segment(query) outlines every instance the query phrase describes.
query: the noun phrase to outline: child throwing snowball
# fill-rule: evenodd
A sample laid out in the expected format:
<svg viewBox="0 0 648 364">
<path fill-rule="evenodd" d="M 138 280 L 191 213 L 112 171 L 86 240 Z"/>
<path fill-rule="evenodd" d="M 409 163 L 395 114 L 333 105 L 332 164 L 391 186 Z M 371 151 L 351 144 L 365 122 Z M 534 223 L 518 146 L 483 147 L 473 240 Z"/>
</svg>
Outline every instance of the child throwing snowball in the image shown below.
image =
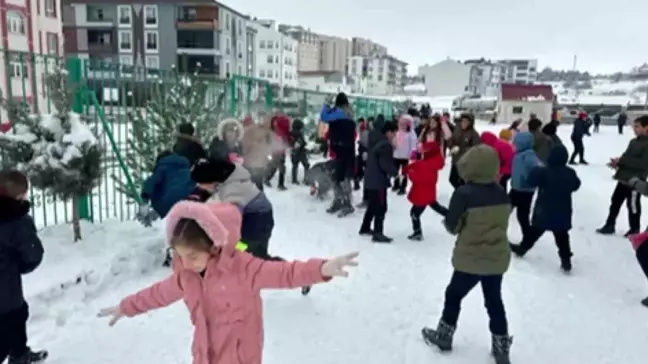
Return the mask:
<svg viewBox="0 0 648 364">
<path fill-rule="evenodd" d="M 194 364 L 261 364 L 263 347 L 263 319 L 260 290 L 265 289 L 294 288 L 327 281 L 336 276 L 347 277 L 346 267 L 358 265 L 355 260 L 357 252 L 327 260 L 313 259 L 304 262 L 266 261 L 235 249 L 240 236 L 241 215 L 238 208 L 231 204 L 218 202 L 202 203 L 183 201 L 174 206 L 168 216 L 166 226 L 167 237 L 177 259 L 173 260 L 173 274 L 166 279 L 123 299 L 118 306 L 101 310 L 99 317 L 109 317 L 111 326 L 124 317 L 132 317 L 159 308 L 165 307 L 181 299 L 187 304 L 194 329 L 192 352 Z"/>
</svg>

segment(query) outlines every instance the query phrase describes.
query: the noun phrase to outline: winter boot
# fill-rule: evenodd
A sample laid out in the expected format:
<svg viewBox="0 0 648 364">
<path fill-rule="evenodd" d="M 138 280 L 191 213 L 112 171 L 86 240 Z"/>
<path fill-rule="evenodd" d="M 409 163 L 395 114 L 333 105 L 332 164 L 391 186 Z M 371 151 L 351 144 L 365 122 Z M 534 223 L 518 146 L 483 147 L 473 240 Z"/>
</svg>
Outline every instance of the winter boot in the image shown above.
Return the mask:
<svg viewBox="0 0 648 364">
<path fill-rule="evenodd" d="M 271 182 L 269 181 L 271 180 L 265 180 L 264 183 L 265 186 L 269 188 L 273 187 L 272 186 Z"/>
<path fill-rule="evenodd" d="M 423 328 L 421 332 L 424 340 L 427 345 L 436 347 L 442 351 L 447 352 L 452 350 L 453 337 L 456 329 L 457 328 L 446 323 L 442 320 L 440 320 L 437 326 L 436 330 L 426 327 Z"/>
<path fill-rule="evenodd" d="M 613 235 L 615 232 L 615 227 L 606 224 L 602 227 L 596 230 L 597 233 L 604 235 Z"/>
<path fill-rule="evenodd" d="M 641 301 L 642 305 L 646 306 L 647 308 L 648 306 L 648 297 L 645 298 L 645 299 Z"/>
<path fill-rule="evenodd" d="M 356 210 L 350 205 L 345 205 L 341 207 L 337 214 L 338 218 L 342 218 L 347 216 L 353 213 Z"/>
<path fill-rule="evenodd" d="M 373 234 L 374 234 L 372 230 L 368 228 L 361 228 L 359 231 L 359 235 L 362 236 L 373 236 Z"/>
<path fill-rule="evenodd" d="M 422 241 L 423 239 L 423 237 L 422 232 L 418 231 L 415 231 L 414 233 L 408 236 L 408 239 L 414 241 Z"/>
<path fill-rule="evenodd" d="M 492 354 L 495 360 L 496 364 L 511 364 L 509 355 L 512 342 L 512 337 L 505 335 L 498 335 L 492 334 Z"/>
<path fill-rule="evenodd" d="M 381 243 L 388 244 L 392 242 L 393 240 L 392 238 L 388 237 L 381 233 L 374 233 L 372 238 L 372 242 L 377 243 Z"/>
<path fill-rule="evenodd" d="M 301 288 L 301 293 L 303 296 L 307 296 L 310 292 L 312 288 L 312 286 L 305 286 Z"/>
<path fill-rule="evenodd" d="M 526 254 L 526 250 L 523 248 L 522 248 L 521 244 L 510 244 L 510 249 L 517 257 L 522 258 Z"/>
<path fill-rule="evenodd" d="M 589 165 L 589 163 L 587 161 L 583 160 L 582 159 L 579 163 L 582 165 Z"/>
<path fill-rule="evenodd" d="M 330 207 L 325 211 L 330 214 L 334 214 L 338 213 L 341 209 L 342 207 L 340 202 L 338 201 L 340 200 L 334 200 Z"/>
<path fill-rule="evenodd" d="M 400 189 L 400 179 L 401 178 L 398 177 L 394 178 L 393 186 L 392 187 L 392 191 L 396 192 L 397 191 Z"/>
<path fill-rule="evenodd" d="M 561 258 L 561 269 L 566 273 L 570 273 L 572 269 L 572 265 L 571 258 Z"/>
<path fill-rule="evenodd" d="M 10 357 L 8 363 L 9 364 L 30 364 L 41 363 L 46 360 L 48 356 L 48 352 L 44 350 L 38 351 L 32 351 L 29 347 L 26 352 L 20 356 L 16 357 Z"/>
</svg>

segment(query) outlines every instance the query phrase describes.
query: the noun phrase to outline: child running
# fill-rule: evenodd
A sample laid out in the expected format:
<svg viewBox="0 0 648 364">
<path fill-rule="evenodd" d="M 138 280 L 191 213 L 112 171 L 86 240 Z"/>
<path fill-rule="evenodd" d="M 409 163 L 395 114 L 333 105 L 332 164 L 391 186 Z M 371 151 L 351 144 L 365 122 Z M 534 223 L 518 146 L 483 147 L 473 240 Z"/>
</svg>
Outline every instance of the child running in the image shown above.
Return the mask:
<svg viewBox="0 0 648 364">
<path fill-rule="evenodd" d="M 508 197 L 497 181 L 499 166 L 499 158 L 492 148 L 485 145 L 471 147 L 459 160 L 456 165 L 459 176 L 465 183 L 457 188 L 452 196 L 444 223 L 449 233 L 458 235 L 452 258 L 454 272 L 445 293 L 444 308 L 436 329 L 426 327 L 422 329 L 422 335 L 427 344 L 438 348 L 443 351 L 451 351 L 455 332 L 463 300 L 474 287 L 481 284 L 485 305 L 490 321 L 489 326 L 492 337 L 491 352 L 497 364 L 510 364 L 509 355 L 512 339 L 509 335 L 506 314 L 502 298 L 502 286 L 503 276 L 510 264 L 510 252 L 507 235 L 510 206 Z"/>
<path fill-rule="evenodd" d="M 189 309 L 194 329 L 192 351 L 194 364 L 240 363 L 251 364 L 261 364 L 263 347 L 263 324 L 261 290 L 291 288 L 327 281 L 336 276 L 347 277 L 346 267 L 358 265 L 355 260 L 357 253 L 348 254 L 328 260 L 314 259 L 304 262 L 267 261 L 239 251 L 235 247 L 240 237 L 241 215 L 237 207 L 228 203 L 212 202 L 206 204 L 188 201 L 184 201 L 175 205 L 169 214 L 166 225 L 166 235 L 175 255 L 173 273 L 166 279 L 123 299 L 118 306 L 100 310 L 99 317 L 110 317 L 109 325 L 113 325 L 123 317 L 132 317 L 156 309 L 168 306 L 182 298 Z"/>
<path fill-rule="evenodd" d="M 441 146 L 434 141 L 430 141 L 421 145 L 419 152 L 422 159 L 414 162 L 408 165 L 405 172 L 407 176 L 412 182 L 412 186 L 408 194 L 408 199 L 412 204 L 410 215 L 412 222 L 413 232 L 407 239 L 418 241 L 423 239 L 420 217 L 428 206 L 437 213 L 443 216 L 447 213 L 447 208 L 438 203 L 437 198 L 437 190 L 438 174 L 444 165 L 444 160 L 441 150 Z"/>
</svg>

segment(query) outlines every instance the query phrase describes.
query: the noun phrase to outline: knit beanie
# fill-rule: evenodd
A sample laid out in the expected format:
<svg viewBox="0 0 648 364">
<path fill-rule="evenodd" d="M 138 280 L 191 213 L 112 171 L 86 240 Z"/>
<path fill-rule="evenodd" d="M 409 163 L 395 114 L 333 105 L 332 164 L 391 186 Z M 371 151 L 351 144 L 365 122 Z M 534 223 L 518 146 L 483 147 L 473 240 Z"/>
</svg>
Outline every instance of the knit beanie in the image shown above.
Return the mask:
<svg viewBox="0 0 648 364">
<path fill-rule="evenodd" d="M 234 164 L 228 161 L 219 159 L 201 159 L 196 162 L 192 168 L 191 175 L 192 180 L 197 183 L 222 183 L 229 177 L 236 168 Z"/>
<path fill-rule="evenodd" d="M 510 130 L 506 128 L 503 128 L 499 133 L 499 138 L 503 140 L 510 141 L 511 141 L 513 136 L 513 132 Z"/>
</svg>

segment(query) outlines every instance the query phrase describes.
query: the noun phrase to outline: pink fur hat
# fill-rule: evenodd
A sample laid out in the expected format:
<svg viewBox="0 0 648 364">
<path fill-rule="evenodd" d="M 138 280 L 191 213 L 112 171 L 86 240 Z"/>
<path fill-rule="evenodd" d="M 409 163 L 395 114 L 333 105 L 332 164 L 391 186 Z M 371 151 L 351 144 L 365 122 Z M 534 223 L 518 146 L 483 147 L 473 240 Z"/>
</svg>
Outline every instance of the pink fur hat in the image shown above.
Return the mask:
<svg viewBox="0 0 648 364">
<path fill-rule="evenodd" d="M 230 246 L 235 246 L 240 239 L 240 231 L 242 219 L 239 209 L 232 204 L 215 201 L 204 203 L 189 201 L 180 201 L 173 206 L 166 219 L 166 235 L 169 242 L 172 240 L 174 231 L 179 221 L 184 218 L 195 220 L 211 239 L 215 247 Z"/>
</svg>

